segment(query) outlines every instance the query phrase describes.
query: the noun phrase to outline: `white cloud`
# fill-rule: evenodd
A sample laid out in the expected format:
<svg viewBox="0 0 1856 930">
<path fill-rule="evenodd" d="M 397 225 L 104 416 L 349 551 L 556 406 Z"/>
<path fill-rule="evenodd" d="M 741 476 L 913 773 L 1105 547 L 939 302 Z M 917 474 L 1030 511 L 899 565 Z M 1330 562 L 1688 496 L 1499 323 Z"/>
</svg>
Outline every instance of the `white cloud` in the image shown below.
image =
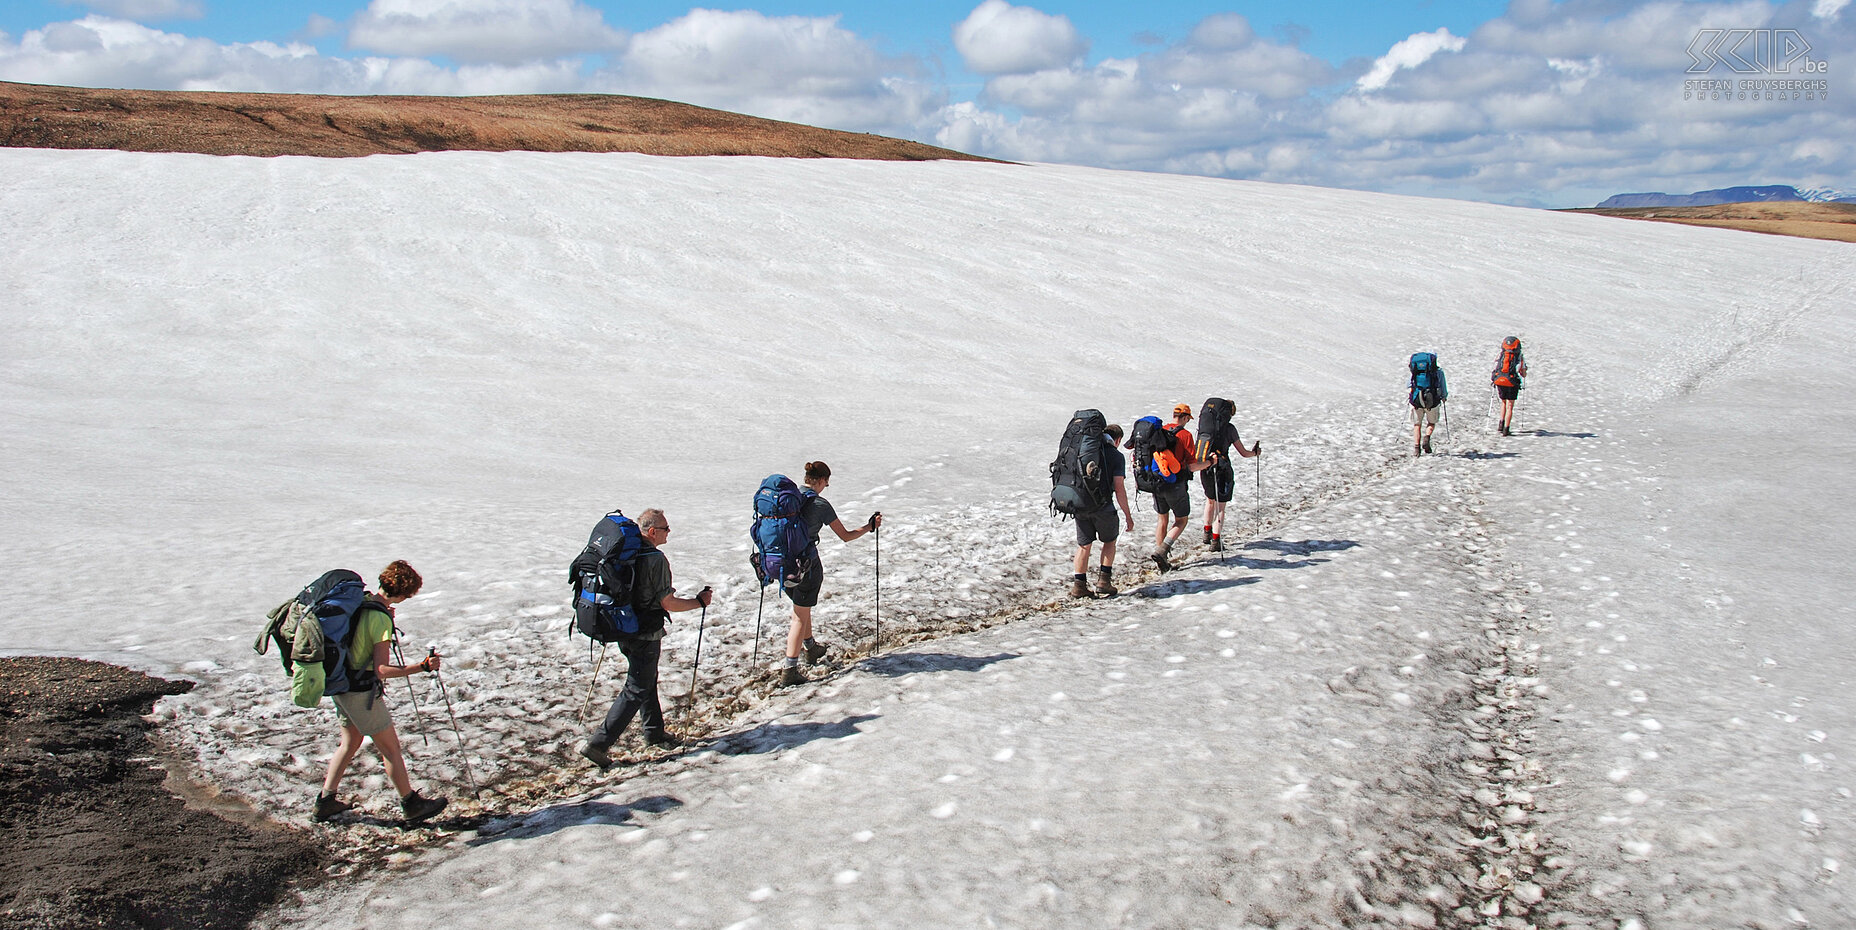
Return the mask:
<svg viewBox="0 0 1856 930">
<path fill-rule="evenodd" d="M 600 79 L 619 92 L 662 97 L 761 116 L 835 128 L 925 134 L 924 123 L 946 103 L 946 92 L 916 80 L 914 61 L 884 57 L 864 39 L 838 25 L 837 18 L 770 17 L 751 11 L 727 12 L 699 8 L 676 20 L 633 37 L 611 70 Z"/>
<path fill-rule="evenodd" d="M 518 67 L 472 66 L 450 69 L 419 59 L 328 59 L 306 44 L 240 43 L 226 45 L 96 15 L 80 20 L 54 24 L 22 34 L 17 43 L 0 42 L 0 79 L 77 86 L 230 91 L 353 94 L 478 94 L 556 92 L 578 89 L 583 79 L 577 67 L 559 62 Z"/>
<path fill-rule="evenodd" d="M 1812 17 L 1825 20 L 1834 19 L 1849 4 L 1851 0 L 1816 0 L 1812 10 Z"/>
<path fill-rule="evenodd" d="M 1363 91 L 1376 91 L 1385 87 L 1397 71 L 1419 67 L 1441 51 L 1458 52 L 1464 48 L 1466 38 L 1452 35 L 1446 27 L 1432 32 L 1414 34 L 1393 45 L 1387 54 L 1377 59 L 1368 73 L 1358 79 L 1356 86 Z"/>
<path fill-rule="evenodd" d="M 462 62 L 512 64 L 612 50 L 623 44 L 625 35 L 607 25 L 599 11 L 576 0 L 373 0 L 356 18 L 348 36 L 349 46 L 399 56 L 441 56 Z"/>
<path fill-rule="evenodd" d="M 953 29 L 954 44 L 969 70 L 982 74 L 1019 74 L 1064 67 L 1078 61 L 1087 51 L 1088 45 L 1067 17 L 1047 14 L 1033 8 L 1013 6 L 1005 0 L 985 0 Z"/>
<path fill-rule="evenodd" d="M 140 22 L 167 20 L 189 20 L 203 18 L 205 11 L 201 0 L 59 0 L 66 5 L 82 6 L 112 17 Z"/>
</svg>

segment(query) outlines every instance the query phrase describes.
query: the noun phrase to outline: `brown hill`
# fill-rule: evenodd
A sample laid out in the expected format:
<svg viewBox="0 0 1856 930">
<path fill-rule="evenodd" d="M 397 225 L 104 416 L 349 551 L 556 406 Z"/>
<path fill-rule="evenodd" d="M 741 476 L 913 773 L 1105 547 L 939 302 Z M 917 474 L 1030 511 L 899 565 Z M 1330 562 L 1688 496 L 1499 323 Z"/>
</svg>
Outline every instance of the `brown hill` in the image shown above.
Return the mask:
<svg viewBox="0 0 1856 930">
<path fill-rule="evenodd" d="M 1850 242 L 1856 242 L 1856 204 L 1789 201 L 1739 203 L 1691 207 L 1586 208 L 1567 211 L 1691 225 L 1709 226 L 1763 233 Z"/>
<path fill-rule="evenodd" d="M 907 160 L 988 160 L 950 150 L 882 136 L 822 129 L 655 99 L 591 94 L 470 97 L 352 96 L 88 89 L 0 82 L 0 146 L 266 156 L 293 155 L 340 157 L 450 150 L 572 152 L 628 152 L 661 155 L 746 155 Z"/>
</svg>

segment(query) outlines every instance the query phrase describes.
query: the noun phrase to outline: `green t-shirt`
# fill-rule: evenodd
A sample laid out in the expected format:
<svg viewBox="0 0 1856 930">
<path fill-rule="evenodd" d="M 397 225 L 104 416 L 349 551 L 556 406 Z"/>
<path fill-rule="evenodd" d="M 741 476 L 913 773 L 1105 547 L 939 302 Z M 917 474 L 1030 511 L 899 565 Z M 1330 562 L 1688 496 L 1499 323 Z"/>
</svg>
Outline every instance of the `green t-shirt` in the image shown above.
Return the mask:
<svg viewBox="0 0 1856 930">
<path fill-rule="evenodd" d="M 377 603 L 370 600 L 364 603 L 357 611 L 355 619 L 356 628 L 347 664 L 351 670 L 360 670 L 372 666 L 375 645 L 391 640 L 393 628 L 392 617 Z"/>
</svg>

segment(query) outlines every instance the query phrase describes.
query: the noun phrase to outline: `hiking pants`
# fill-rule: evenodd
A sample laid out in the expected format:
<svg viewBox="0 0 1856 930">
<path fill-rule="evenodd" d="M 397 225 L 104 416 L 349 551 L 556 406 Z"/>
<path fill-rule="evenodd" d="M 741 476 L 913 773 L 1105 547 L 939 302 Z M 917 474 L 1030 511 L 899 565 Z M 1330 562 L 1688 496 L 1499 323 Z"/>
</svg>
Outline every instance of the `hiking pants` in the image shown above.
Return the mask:
<svg viewBox="0 0 1856 930">
<path fill-rule="evenodd" d="M 611 706 L 603 722 L 589 737 L 589 743 L 604 748 L 615 742 L 636 714 L 641 716 L 642 727 L 648 733 L 663 733 L 664 721 L 658 695 L 658 670 L 662 640 L 620 639 L 616 643 L 629 664 L 624 687 Z"/>
</svg>

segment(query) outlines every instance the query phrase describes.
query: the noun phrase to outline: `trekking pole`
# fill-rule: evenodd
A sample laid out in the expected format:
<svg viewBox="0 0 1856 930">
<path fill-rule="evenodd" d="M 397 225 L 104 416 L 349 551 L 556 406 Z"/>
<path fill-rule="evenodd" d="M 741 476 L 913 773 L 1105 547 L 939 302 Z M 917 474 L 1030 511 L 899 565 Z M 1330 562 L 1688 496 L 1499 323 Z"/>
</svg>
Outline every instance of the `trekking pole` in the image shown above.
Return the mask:
<svg viewBox="0 0 1856 930">
<path fill-rule="evenodd" d="M 586 695 L 579 713 L 576 719 L 583 722 L 596 686 L 597 678 L 603 663 L 606 652 L 606 644 L 602 643 L 594 669 L 586 691 Z"/>
<path fill-rule="evenodd" d="M 689 713 L 693 712 L 693 707 L 697 685 L 697 676 L 700 665 L 700 658 L 703 633 L 706 622 L 706 613 L 707 605 L 703 605 L 699 621 L 699 628 L 692 670 L 691 684 L 686 700 L 686 708 L 684 718 L 685 725 L 687 730 Z"/>
<path fill-rule="evenodd" d="M 1453 436 L 1448 415 L 1447 401 L 1440 403 L 1442 417 L 1446 432 L 1446 444 L 1454 448 Z"/>
<path fill-rule="evenodd" d="M 764 608 L 765 586 L 763 585 L 760 590 L 759 603 L 757 607 L 755 635 L 753 654 L 753 662 L 758 667 L 758 647 L 761 636 L 762 613 Z"/>
<path fill-rule="evenodd" d="M 479 795 L 469 763 L 468 756 L 448 693 L 438 669 L 432 669 L 433 675 L 438 684 L 452 724 L 458 747 L 461 762 L 474 798 L 478 799 Z M 428 657 L 437 656 L 435 647 L 429 647 Z"/>
<path fill-rule="evenodd" d="M 876 656 L 880 647 L 880 528 L 873 528 L 872 532 L 875 537 L 875 593 L 874 626 L 872 656 Z"/>
<path fill-rule="evenodd" d="M 408 690 L 409 698 L 415 717 L 420 722 L 420 734 L 425 747 L 429 748 L 430 744 L 426 726 L 415 695 L 410 676 L 404 678 Z M 397 632 L 396 627 L 391 641 L 395 663 L 403 667 L 406 665 Z"/>
<path fill-rule="evenodd" d="M 1256 458 L 1257 496 L 1257 504 L 1255 520 L 1257 537 L 1261 538 L 1262 533 L 1261 518 L 1261 509 L 1263 488 L 1262 484 L 1261 469 L 1262 456 L 1259 448 Z"/>
</svg>

